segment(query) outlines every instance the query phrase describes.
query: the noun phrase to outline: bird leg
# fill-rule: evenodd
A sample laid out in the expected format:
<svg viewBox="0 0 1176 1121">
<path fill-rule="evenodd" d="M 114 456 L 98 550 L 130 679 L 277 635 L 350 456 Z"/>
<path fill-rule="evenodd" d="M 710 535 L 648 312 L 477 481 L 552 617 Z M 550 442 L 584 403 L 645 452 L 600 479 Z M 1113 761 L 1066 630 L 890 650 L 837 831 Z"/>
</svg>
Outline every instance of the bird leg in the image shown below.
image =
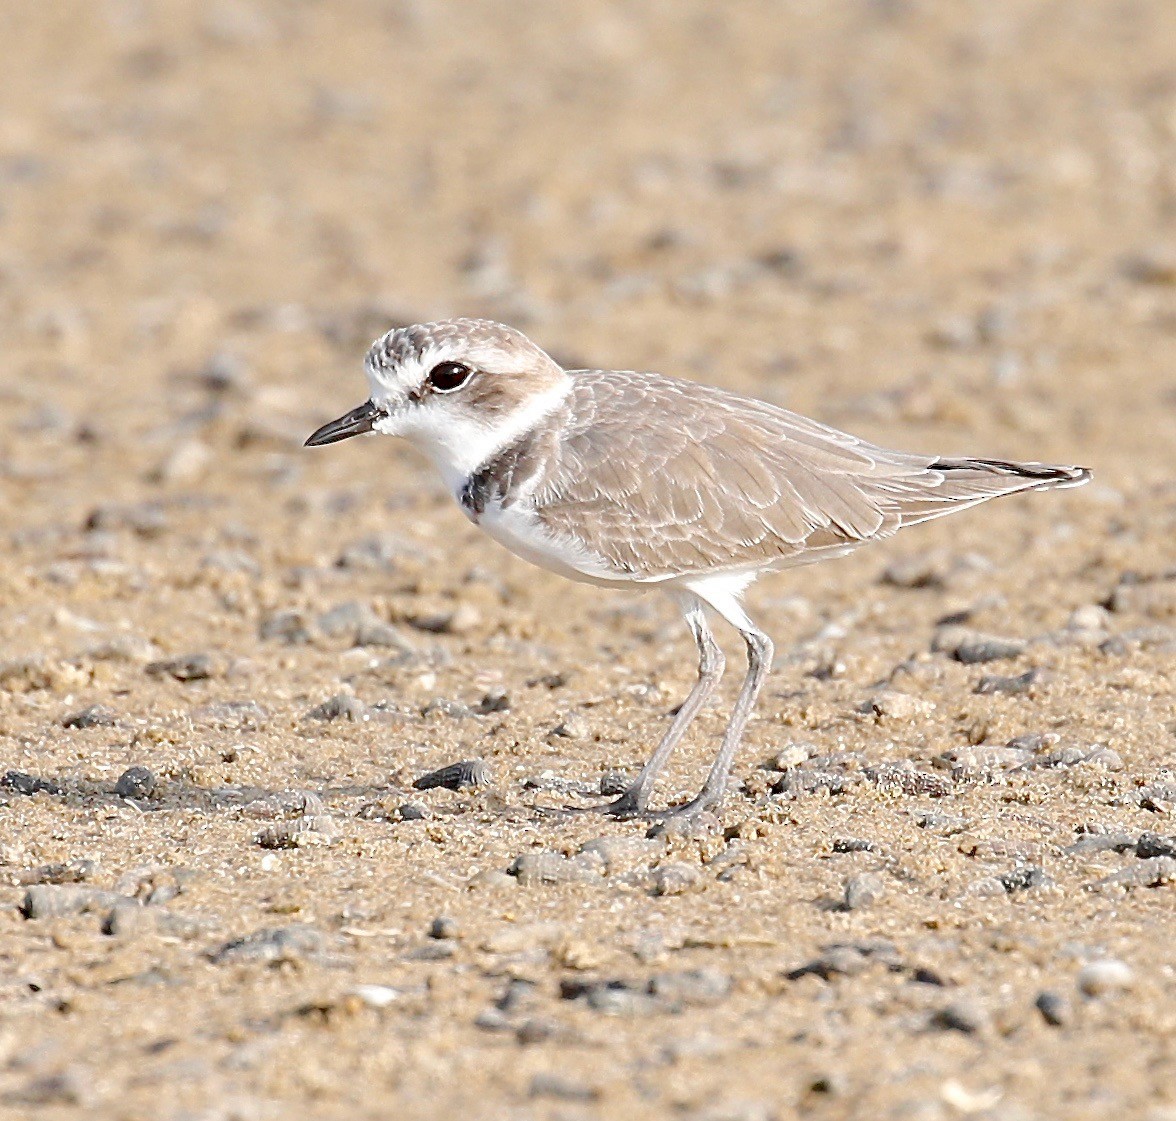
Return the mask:
<svg viewBox="0 0 1176 1121">
<path fill-rule="evenodd" d="M 654 752 L 633 783 L 618 799 L 598 808 L 603 812 L 619 817 L 637 816 L 646 813 L 652 788 L 660 771 L 694 719 L 710 697 L 720 680 L 725 668 L 725 658 L 714 639 L 705 617 L 702 603 L 693 596 L 684 597 L 683 614 L 697 645 L 699 656 L 698 679 Z"/>
<path fill-rule="evenodd" d="M 747 722 L 772 665 L 774 647 L 769 637 L 758 629 L 741 627 L 740 631 L 747 645 L 748 657 L 748 670 L 725 731 L 719 752 L 700 792 L 695 798 L 660 815 L 666 819 L 693 819 L 705 811 L 717 809 L 724 796 L 730 772 Z"/>
</svg>

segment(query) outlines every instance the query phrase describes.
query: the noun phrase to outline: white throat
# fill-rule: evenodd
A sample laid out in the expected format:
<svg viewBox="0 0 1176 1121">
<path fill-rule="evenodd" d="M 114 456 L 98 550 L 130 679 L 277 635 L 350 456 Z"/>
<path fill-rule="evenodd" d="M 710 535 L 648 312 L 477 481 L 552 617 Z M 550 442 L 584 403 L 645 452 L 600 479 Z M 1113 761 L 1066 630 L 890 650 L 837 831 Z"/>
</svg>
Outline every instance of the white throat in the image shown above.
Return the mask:
<svg viewBox="0 0 1176 1121">
<path fill-rule="evenodd" d="M 434 464 L 452 493 L 458 495 L 471 474 L 558 408 L 570 393 L 572 378 L 564 376 L 554 385 L 529 399 L 509 414 L 492 422 L 470 416 L 424 412 L 407 423 L 399 417 L 393 416 L 377 421 L 374 427 L 376 431 L 404 437 L 425 453 Z"/>
</svg>

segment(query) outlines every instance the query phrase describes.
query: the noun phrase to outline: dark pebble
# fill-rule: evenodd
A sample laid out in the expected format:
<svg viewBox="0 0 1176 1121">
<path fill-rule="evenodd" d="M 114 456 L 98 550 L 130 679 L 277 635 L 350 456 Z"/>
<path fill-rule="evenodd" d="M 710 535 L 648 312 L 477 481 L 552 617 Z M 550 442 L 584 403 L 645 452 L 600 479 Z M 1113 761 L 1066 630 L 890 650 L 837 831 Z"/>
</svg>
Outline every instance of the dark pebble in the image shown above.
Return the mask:
<svg viewBox="0 0 1176 1121">
<path fill-rule="evenodd" d="M 490 780 L 489 770 L 483 760 L 475 759 L 451 764 L 423 775 L 412 784 L 416 790 L 439 788 L 458 790 L 486 785 Z"/>
<path fill-rule="evenodd" d="M 1027 866 L 1013 869 L 998 878 L 1006 891 L 1011 894 L 1019 891 L 1048 885 L 1051 881 L 1042 868 L 1035 866 Z"/>
<path fill-rule="evenodd" d="M 437 916 L 430 925 L 429 936 L 434 939 L 443 940 L 451 940 L 459 938 L 461 933 L 461 925 L 457 920 L 449 916 Z"/>
<path fill-rule="evenodd" d="M 35 869 L 21 870 L 14 875 L 20 885 L 50 884 L 54 885 L 80 883 L 90 878 L 98 868 L 95 861 L 84 859 L 76 859 L 71 861 L 44 865 Z"/>
<path fill-rule="evenodd" d="M 9 770 L 0 779 L 0 786 L 14 791 L 23 795 L 33 795 L 39 793 L 45 793 L 57 795 L 62 793 L 62 788 L 52 781 L 39 778 L 23 772 Z"/>
<path fill-rule="evenodd" d="M 648 989 L 650 994 L 673 1005 L 686 1006 L 707 1006 L 719 1003 L 730 995 L 732 988 L 732 980 L 728 974 L 709 968 L 661 973 L 649 978 Z"/>
<path fill-rule="evenodd" d="M 1045 990 L 1038 994 L 1035 1001 L 1035 1007 L 1047 1024 L 1057 1027 L 1065 1026 L 1069 1022 L 1071 1014 L 1069 1002 L 1059 993 L 1049 990 Z"/>
<path fill-rule="evenodd" d="M 212 678 L 214 671 L 213 659 L 206 653 L 194 653 L 173 658 L 149 662 L 145 668 L 145 672 L 153 676 L 169 675 L 178 681 L 185 682 L 201 680 Z"/>
<path fill-rule="evenodd" d="M 1135 846 L 1137 856 L 1143 859 L 1148 859 L 1156 857 L 1176 857 L 1176 837 L 1166 837 L 1150 832 L 1144 832 L 1139 837 Z"/>
<path fill-rule="evenodd" d="M 859 852 L 872 852 L 877 850 L 876 844 L 866 839 L 856 838 L 838 838 L 832 842 L 832 852 L 839 854 L 843 854 Z"/>
<path fill-rule="evenodd" d="M 20 912 L 25 918 L 30 920 L 79 914 L 109 909 L 121 903 L 134 902 L 128 897 L 115 892 L 75 884 L 53 885 L 30 886 L 20 906 Z"/>
<path fill-rule="evenodd" d="M 259 637 L 263 640 L 275 640 L 287 645 L 303 645 L 309 643 L 312 637 L 304 616 L 298 612 L 288 611 L 274 614 L 263 619 L 259 626 Z"/>
<path fill-rule="evenodd" d="M 943 1030 L 952 1030 L 967 1034 L 973 1034 L 982 1030 L 988 1022 L 987 1014 L 981 1006 L 969 1000 L 957 1000 L 934 1013 L 931 1019 L 931 1026 Z"/>
<path fill-rule="evenodd" d="M 423 820 L 427 819 L 430 815 L 428 808 L 417 803 L 404 803 L 398 808 L 397 813 L 400 820 L 405 822 Z"/>
<path fill-rule="evenodd" d="M 309 710 L 306 714 L 306 718 L 328 721 L 343 719 L 353 722 L 362 720 L 366 712 L 366 706 L 357 698 L 348 694 L 336 694 L 320 704 Z"/>
<path fill-rule="evenodd" d="M 129 768 L 117 780 L 114 791 L 117 796 L 130 799 L 150 799 L 157 789 L 157 779 L 153 772 L 144 766 L 135 765 Z"/>
<path fill-rule="evenodd" d="M 593 1102 L 598 1100 L 602 1094 L 599 1088 L 572 1081 L 561 1075 L 549 1073 L 541 1073 L 534 1076 L 531 1082 L 529 1093 L 532 1098 L 543 1097 L 574 1102 Z"/>
<path fill-rule="evenodd" d="M 1012 676 L 984 675 L 976 686 L 975 693 L 985 695 L 990 694 L 1023 695 L 1031 692 L 1043 675 L 1041 670 L 1036 667 L 1022 674 Z"/>
<path fill-rule="evenodd" d="M 62 726 L 66 728 L 84 729 L 93 727 L 114 725 L 116 718 L 113 711 L 99 704 L 95 704 L 70 714 L 63 718 Z"/>
<path fill-rule="evenodd" d="M 308 925 L 295 925 L 278 928 L 265 928 L 247 936 L 228 941 L 208 953 L 208 959 L 216 964 L 240 961 L 274 962 L 308 957 L 321 953 L 326 946 L 326 939 L 322 932 Z"/>
</svg>

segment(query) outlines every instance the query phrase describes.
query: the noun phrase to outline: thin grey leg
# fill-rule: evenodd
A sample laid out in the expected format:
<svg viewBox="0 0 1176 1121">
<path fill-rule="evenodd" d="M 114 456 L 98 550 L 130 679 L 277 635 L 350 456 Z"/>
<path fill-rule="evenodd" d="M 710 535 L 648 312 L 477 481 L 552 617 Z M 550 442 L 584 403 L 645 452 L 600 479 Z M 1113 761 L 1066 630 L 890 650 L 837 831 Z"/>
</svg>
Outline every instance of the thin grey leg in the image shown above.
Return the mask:
<svg viewBox="0 0 1176 1121">
<path fill-rule="evenodd" d="M 602 807 L 601 811 L 620 817 L 639 815 L 646 811 L 653 786 L 659 773 L 690 725 L 717 687 L 725 668 L 725 658 L 715 641 L 705 617 L 703 605 L 695 596 L 683 596 L 683 614 L 697 645 L 699 656 L 698 679 L 655 751 L 634 782 L 617 800 Z"/>
<path fill-rule="evenodd" d="M 725 731 L 719 752 L 700 793 L 689 802 L 668 811 L 666 817 L 692 817 L 704 811 L 718 808 L 724 796 L 730 772 L 748 720 L 772 665 L 774 647 L 769 637 L 756 629 L 740 628 L 748 650 L 748 670 Z"/>
</svg>

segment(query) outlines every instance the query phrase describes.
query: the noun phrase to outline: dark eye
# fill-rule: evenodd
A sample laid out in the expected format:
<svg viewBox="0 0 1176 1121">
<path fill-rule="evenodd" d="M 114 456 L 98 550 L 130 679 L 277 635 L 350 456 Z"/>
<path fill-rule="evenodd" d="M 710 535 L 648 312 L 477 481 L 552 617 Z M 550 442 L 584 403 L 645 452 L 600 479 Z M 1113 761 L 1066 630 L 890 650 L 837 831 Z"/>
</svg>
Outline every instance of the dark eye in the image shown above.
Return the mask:
<svg viewBox="0 0 1176 1121">
<path fill-rule="evenodd" d="M 465 365 L 457 362 L 442 362 L 433 367 L 429 375 L 429 381 L 435 390 L 441 392 L 450 392 L 459 388 L 470 378 L 474 371 Z"/>
</svg>

